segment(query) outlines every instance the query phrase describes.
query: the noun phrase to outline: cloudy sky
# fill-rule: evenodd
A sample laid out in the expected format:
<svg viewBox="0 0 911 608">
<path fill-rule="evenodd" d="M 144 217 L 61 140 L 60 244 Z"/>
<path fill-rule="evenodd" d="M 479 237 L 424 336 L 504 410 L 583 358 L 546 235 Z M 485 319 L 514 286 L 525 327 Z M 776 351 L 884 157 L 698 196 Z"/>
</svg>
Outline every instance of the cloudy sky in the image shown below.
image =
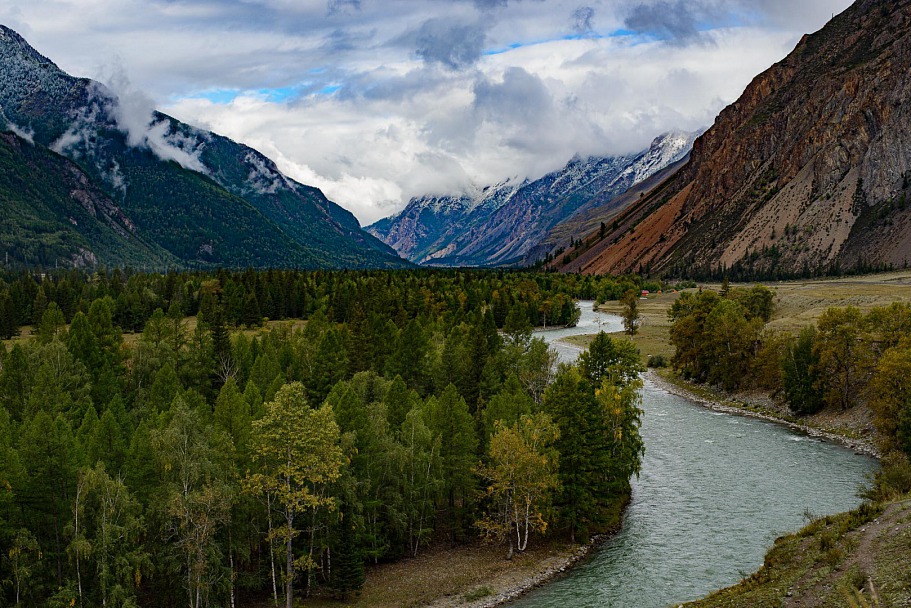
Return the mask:
<svg viewBox="0 0 911 608">
<path fill-rule="evenodd" d="M 161 109 L 189 123 L 225 134 L 272 157 L 288 176 L 319 187 L 367 224 L 401 209 L 410 197 L 428 193 L 446 193 L 510 178 L 538 177 L 563 165 L 572 155 L 610 155 L 640 150 L 662 131 L 708 127 L 720 109 L 735 100 L 754 76 L 786 55 L 804 33 L 814 31 L 851 3 L 846 0 L 2 0 L 0 22 L 20 32 L 31 44 L 71 74 L 99 79 L 124 94 L 147 96 Z"/>
</svg>

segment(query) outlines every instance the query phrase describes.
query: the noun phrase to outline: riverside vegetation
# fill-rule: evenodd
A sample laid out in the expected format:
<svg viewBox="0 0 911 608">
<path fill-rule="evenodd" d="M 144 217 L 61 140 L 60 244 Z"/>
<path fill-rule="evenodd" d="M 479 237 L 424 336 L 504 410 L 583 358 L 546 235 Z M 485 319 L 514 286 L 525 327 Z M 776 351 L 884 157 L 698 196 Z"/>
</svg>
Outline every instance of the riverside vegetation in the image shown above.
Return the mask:
<svg viewBox="0 0 911 608">
<path fill-rule="evenodd" d="M 504 559 L 536 545 L 545 534 L 579 541 L 616 524 L 644 450 L 639 434 L 639 355 L 633 344 L 601 334 L 575 366 L 560 365 L 542 340 L 531 338 L 532 325 L 573 325 L 579 313 L 573 298 L 624 292 L 642 280 L 499 272 L 297 272 L 293 271 L 142 274 L 117 271 L 9 274 L 0 283 L 0 317 L 5 341 L 0 352 L 0 606 L 234 606 L 262 600 L 290 606 L 305 595 L 348 597 L 364 583 L 365 566 L 484 540 L 498 543 Z"/>
<path fill-rule="evenodd" d="M 661 375 L 709 389 L 711 400 L 759 392 L 787 407 L 777 415 L 791 422 L 820 426 L 819 421 L 840 418 L 851 422 L 836 430 L 855 439 L 875 430 L 875 442 L 882 456 L 882 468 L 864 492 L 865 504 L 851 513 L 815 519 L 801 532 L 778 539 L 766 557 L 763 568 L 734 587 L 716 593 L 692 606 L 778 606 L 911 605 L 911 579 L 906 565 L 911 548 L 911 518 L 908 511 L 911 488 L 911 385 L 911 305 L 903 300 L 903 277 L 779 285 L 780 296 L 764 286 L 732 287 L 725 281 L 717 290 L 690 290 L 658 306 L 667 316 L 667 324 L 660 324 L 660 311 L 647 301 L 646 335 L 636 338 L 641 347 L 654 354 L 649 363 L 657 368 L 669 364 L 677 375 Z M 830 298 L 835 301 L 864 303 L 864 310 L 856 306 L 817 307 Z M 787 310 L 783 315 L 775 315 L 775 299 Z M 775 410 L 764 406 L 761 413 L 776 415 Z"/>
</svg>

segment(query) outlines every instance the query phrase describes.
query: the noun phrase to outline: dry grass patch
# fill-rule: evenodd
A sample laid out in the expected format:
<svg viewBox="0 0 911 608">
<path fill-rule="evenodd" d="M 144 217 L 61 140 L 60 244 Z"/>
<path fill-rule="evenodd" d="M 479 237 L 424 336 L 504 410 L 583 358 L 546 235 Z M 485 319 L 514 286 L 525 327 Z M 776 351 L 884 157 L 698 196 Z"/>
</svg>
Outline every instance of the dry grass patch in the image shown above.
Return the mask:
<svg viewBox="0 0 911 608">
<path fill-rule="evenodd" d="M 431 550 L 414 559 L 407 559 L 373 567 L 368 570 L 366 584 L 359 594 L 344 602 L 332 599 L 314 598 L 301 603 L 302 607 L 337 608 L 341 606 L 354 606 L 366 608 L 403 608 L 425 606 L 444 608 L 469 605 L 517 588 L 527 581 L 565 563 L 579 546 L 555 541 L 530 548 L 523 554 L 517 554 L 513 560 L 506 561 L 504 547 L 481 544 L 475 546 Z"/>
</svg>

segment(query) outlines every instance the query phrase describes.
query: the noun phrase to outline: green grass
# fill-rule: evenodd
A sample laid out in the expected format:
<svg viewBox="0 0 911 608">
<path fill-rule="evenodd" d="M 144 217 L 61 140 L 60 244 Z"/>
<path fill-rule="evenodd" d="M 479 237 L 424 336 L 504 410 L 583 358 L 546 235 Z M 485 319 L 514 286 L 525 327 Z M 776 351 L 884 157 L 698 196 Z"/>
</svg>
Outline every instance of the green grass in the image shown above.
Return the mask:
<svg viewBox="0 0 911 608">
<path fill-rule="evenodd" d="M 493 590 L 487 586 L 483 586 L 463 595 L 464 602 L 470 602 L 478 600 L 483 598 L 488 597 L 494 594 Z"/>
</svg>

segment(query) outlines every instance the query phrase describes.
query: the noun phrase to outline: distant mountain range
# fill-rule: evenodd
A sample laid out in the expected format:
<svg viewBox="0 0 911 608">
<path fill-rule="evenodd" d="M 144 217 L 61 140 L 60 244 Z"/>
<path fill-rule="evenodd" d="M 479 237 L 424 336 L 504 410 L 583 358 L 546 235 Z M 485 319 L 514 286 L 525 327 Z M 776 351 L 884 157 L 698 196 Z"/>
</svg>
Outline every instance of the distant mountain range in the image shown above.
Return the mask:
<svg viewBox="0 0 911 608">
<path fill-rule="evenodd" d="M 386 245 L 362 230 L 353 215 L 330 201 L 318 189 L 295 182 L 282 174 L 271 160 L 252 149 L 221 136 L 186 125 L 162 113 L 133 107 L 100 83 L 66 74 L 9 28 L 0 26 L 0 165 L 0 243 L 11 264 L 89 266 L 98 264 L 160 268 L 171 266 L 389 268 L 410 265 Z"/>
<path fill-rule="evenodd" d="M 527 265 L 545 257 L 549 251 L 568 244 L 558 242 L 549 235 L 574 224 L 574 218 L 581 218 L 593 210 L 603 213 L 611 208 L 611 202 L 632 187 L 685 157 L 698 133 L 667 133 L 655 139 L 649 148 L 637 154 L 614 157 L 573 158 L 564 168 L 533 181 L 509 181 L 464 193 L 413 198 L 402 212 L 365 228 L 414 263 L 435 266 L 482 266 Z"/>
<path fill-rule="evenodd" d="M 689 161 L 619 213 L 605 235 L 589 232 L 582 246 L 557 258 L 552 266 L 568 272 L 605 273 L 642 269 L 673 275 L 732 272 L 740 276 L 782 276 L 850 269 L 867 269 L 909 265 L 911 257 L 911 0 L 892 1 L 859 0 L 813 35 L 805 36 L 786 58 L 755 78 L 738 100 L 720 113 L 713 127 L 696 141 Z"/>
</svg>

